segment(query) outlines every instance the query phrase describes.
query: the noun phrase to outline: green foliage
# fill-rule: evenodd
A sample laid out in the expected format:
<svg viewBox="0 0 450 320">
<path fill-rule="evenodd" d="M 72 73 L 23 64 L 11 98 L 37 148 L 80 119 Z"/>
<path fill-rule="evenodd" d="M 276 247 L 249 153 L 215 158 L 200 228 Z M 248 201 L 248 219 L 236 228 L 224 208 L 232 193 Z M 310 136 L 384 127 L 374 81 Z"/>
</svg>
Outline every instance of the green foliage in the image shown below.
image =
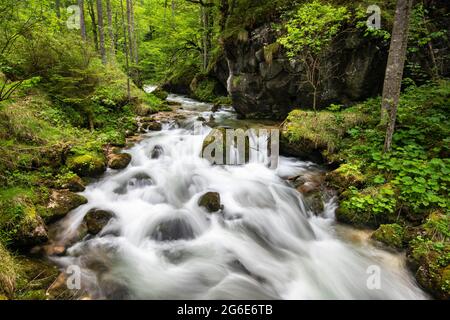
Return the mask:
<svg viewBox="0 0 450 320">
<path fill-rule="evenodd" d="M 287 53 L 290 58 L 295 58 L 308 52 L 313 55 L 319 54 L 330 45 L 333 38 L 339 31 L 343 22 L 344 22 L 350 17 L 348 11 L 345 7 L 338 7 L 327 4 L 323 4 L 319 1 L 315 1 L 301 5 L 292 18 L 286 24 L 287 34 L 277 40 L 287 49 Z"/>
</svg>

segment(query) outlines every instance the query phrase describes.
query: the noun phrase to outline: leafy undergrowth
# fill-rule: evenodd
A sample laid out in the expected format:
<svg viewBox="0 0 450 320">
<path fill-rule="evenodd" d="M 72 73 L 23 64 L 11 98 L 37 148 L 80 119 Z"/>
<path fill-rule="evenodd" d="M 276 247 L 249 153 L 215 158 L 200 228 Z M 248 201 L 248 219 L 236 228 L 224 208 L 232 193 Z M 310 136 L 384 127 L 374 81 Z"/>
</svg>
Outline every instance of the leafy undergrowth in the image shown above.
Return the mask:
<svg viewBox="0 0 450 320">
<path fill-rule="evenodd" d="M 167 109 L 159 98 L 144 92 L 132 85 L 131 100 L 127 98 L 125 75 L 111 67 L 104 68 L 100 66 L 84 78 L 91 78 L 92 86 L 80 90 L 80 82 L 74 88 L 69 85 L 70 81 L 83 81 L 73 75 L 56 76 L 28 87 L 24 87 L 10 99 L 0 103 L 0 299 L 45 299 L 45 291 L 59 272 L 43 261 L 26 258 L 20 255 L 34 246 L 45 243 L 48 239 L 46 224 L 49 212 L 47 207 L 52 189 L 66 189 L 71 181 L 82 181 L 79 176 L 86 180 L 103 172 L 107 168 L 103 149 L 105 145 L 125 146 L 127 137 L 134 134 L 137 130 L 136 115 L 146 115 Z M 86 167 L 90 170 L 80 170 Z"/>
<path fill-rule="evenodd" d="M 289 145 L 297 145 L 299 149 L 318 150 L 327 162 L 340 165 L 337 169 L 329 173 L 327 177 L 328 184 L 339 192 L 340 206 L 337 212 L 337 218 L 343 222 L 365 227 L 380 228 L 375 234 L 373 238 L 395 248 L 407 248 L 409 260 L 420 284 L 439 298 L 448 298 L 450 294 L 449 278 L 450 270 L 449 214 L 450 202 L 448 195 L 450 176 L 450 124 L 449 117 L 450 95 L 450 81 L 442 81 L 437 83 L 408 88 L 402 95 L 398 112 L 398 118 L 392 153 L 382 153 L 385 134 L 384 128 L 379 125 L 380 107 L 380 99 L 371 99 L 364 103 L 340 111 L 334 106 L 330 110 L 316 113 L 308 111 L 293 111 L 287 119 L 283 136 Z"/>
</svg>

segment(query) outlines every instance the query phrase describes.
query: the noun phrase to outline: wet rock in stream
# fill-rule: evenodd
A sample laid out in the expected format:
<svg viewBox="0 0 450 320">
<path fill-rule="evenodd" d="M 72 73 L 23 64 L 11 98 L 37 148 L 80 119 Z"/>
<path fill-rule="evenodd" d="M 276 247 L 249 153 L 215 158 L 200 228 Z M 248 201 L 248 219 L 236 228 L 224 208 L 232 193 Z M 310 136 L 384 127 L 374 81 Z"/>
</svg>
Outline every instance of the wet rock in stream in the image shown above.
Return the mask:
<svg viewBox="0 0 450 320">
<path fill-rule="evenodd" d="M 164 221 L 157 225 L 153 232 L 152 232 L 150 237 L 154 240 L 159 241 L 170 241 L 185 240 L 189 240 L 194 238 L 194 232 L 189 222 L 184 218 L 175 218 L 170 220 Z"/>
</svg>

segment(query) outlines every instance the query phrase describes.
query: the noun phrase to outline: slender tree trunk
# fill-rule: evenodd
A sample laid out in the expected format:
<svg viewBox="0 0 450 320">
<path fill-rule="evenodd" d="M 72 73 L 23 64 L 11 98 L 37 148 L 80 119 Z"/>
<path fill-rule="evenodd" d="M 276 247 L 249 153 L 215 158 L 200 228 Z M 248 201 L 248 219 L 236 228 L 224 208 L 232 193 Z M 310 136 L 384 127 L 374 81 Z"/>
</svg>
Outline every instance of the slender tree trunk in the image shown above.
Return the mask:
<svg viewBox="0 0 450 320">
<path fill-rule="evenodd" d="M 393 135 L 395 127 L 397 111 L 400 95 L 401 85 L 406 57 L 409 26 L 409 21 L 412 8 L 412 0 L 398 0 L 396 10 L 389 54 L 384 83 L 383 94 L 382 98 L 381 123 L 387 125 L 386 135 L 384 147 L 384 152 L 389 152 L 391 149 Z"/>
<path fill-rule="evenodd" d="M 84 9 L 84 0 L 78 0 L 78 5 L 80 9 L 80 24 L 81 36 L 84 41 L 88 40 L 87 39 L 86 30 L 85 18 Z"/>
<path fill-rule="evenodd" d="M 125 23 L 125 14 L 124 9 L 123 0 L 120 0 L 122 19 L 123 30 L 124 40 L 124 50 L 126 63 L 127 81 L 127 95 L 129 102 L 131 99 L 131 87 L 130 81 L 129 60 L 129 53 L 127 39 L 127 29 L 128 29 Z"/>
<path fill-rule="evenodd" d="M 107 62 L 105 44 L 104 26 L 103 21 L 103 7 L 102 0 L 97 0 L 97 5 L 98 25 L 99 39 L 100 47 L 100 51 L 102 62 L 105 65 Z"/>
<path fill-rule="evenodd" d="M 97 29 L 97 25 L 95 12 L 94 5 L 94 0 L 88 0 L 88 11 L 91 19 L 92 25 L 93 41 L 94 39 L 95 48 L 97 52 L 99 51 L 99 47 Z"/>
<path fill-rule="evenodd" d="M 108 21 L 108 32 L 110 40 L 110 53 L 112 57 L 115 55 L 115 40 L 113 23 L 112 14 L 111 0 L 106 0 L 107 19 Z"/>
<path fill-rule="evenodd" d="M 135 22 L 135 18 L 134 5 L 133 0 L 130 0 L 130 6 L 131 26 L 132 38 L 131 38 L 134 54 L 133 59 L 134 57 L 134 63 L 137 65 L 139 62 L 139 57 L 137 41 L 137 30 Z"/>
<path fill-rule="evenodd" d="M 59 20 L 61 17 L 61 0 L 55 0 L 55 8 L 56 14 Z"/>
<path fill-rule="evenodd" d="M 129 43 L 129 56 L 131 60 L 133 59 L 134 55 L 133 41 L 132 18 L 132 10 L 131 1 L 133 0 L 126 0 L 126 4 L 127 22 L 127 28 Z"/>
</svg>

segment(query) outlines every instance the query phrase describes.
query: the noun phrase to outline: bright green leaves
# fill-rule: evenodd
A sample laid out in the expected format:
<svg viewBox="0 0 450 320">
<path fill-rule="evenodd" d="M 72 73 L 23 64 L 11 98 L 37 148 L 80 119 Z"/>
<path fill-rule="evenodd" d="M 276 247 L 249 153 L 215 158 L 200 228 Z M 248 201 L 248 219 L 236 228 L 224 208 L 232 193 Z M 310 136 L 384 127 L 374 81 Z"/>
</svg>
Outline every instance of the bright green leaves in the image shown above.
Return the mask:
<svg viewBox="0 0 450 320">
<path fill-rule="evenodd" d="M 350 17 L 348 11 L 345 7 L 337 7 L 327 4 L 323 4 L 316 0 L 311 3 L 306 3 L 299 7 L 295 14 L 286 25 L 287 34 L 277 41 L 284 46 L 287 50 L 289 58 L 293 58 L 297 56 L 305 50 L 309 51 L 313 54 L 317 54 L 330 44 L 333 38 L 339 31 L 343 22 Z"/>
</svg>

